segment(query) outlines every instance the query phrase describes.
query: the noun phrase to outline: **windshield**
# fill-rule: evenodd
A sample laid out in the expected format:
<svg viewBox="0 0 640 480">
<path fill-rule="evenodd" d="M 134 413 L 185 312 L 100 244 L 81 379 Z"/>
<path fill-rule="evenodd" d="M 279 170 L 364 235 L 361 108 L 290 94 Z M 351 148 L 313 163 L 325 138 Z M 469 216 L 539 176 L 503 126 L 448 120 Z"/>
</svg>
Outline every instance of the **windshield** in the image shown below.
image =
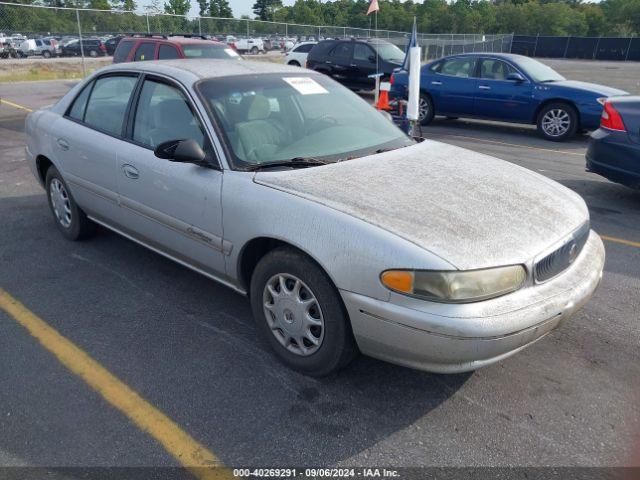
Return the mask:
<svg viewBox="0 0 640 480">
<path fill-rule="evenodd" d="M 186 58 L 199 58 L 222 59 L 242 59 L 233 49 L 223 45 L 208 44 L 193 44 L 191 45 L 183 45 L 184 54 Z"/>
<path fill-rule="evenodd" d="M 402 50 L 395 45 L 386 43 L 382 43 L 380 44 L 375 44 L 371 45 L 378 53 L 378 54 L 383 60 L 388 61 L 399 63 L 403 62 L 405 54 Z"/>
<path fill-rule="evenodd" d="M 534 82 L 548 82 L 565 80 L 565 78 L 554 70 L 546 65 L 536 60 L 527 57 L 523 57 L 517 59 L 518 66 L 522 68 Z"/>
<path fill-rule="evenodd" d="M 232 154 L 235 168 L 245 169 L 270 163 L 302 158 L 309 158 L 336 161 L 372 154 L 379 150 L 399 148 L 414 143 L 403 132 L 354 93 L 324 75 L 302 72 L 298 74 L 270 74 L 237 76 L 206 80 L 199 83 L 198 90 L 223 131 L 226 142 Z"/>
</svg>

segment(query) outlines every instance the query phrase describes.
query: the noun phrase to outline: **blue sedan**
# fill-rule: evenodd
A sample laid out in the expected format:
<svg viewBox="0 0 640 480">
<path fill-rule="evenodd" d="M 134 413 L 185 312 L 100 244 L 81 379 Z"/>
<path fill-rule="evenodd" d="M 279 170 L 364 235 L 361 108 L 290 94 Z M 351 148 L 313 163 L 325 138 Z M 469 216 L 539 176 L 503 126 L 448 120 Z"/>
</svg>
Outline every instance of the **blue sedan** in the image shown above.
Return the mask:
<svg viewBox="0 0 640 480">
<path fill-rule="evenodd" d="M 592 130 L 598 127 L 604 99 L 611 96 L 624 95 L 628 92 L 601 85 L 566 79 L 551 68 L 531 58 L 512 54 L 476 53 L 445 57 L 427 64 L 421 68 L 420 120 L 423 125 L 428 124 L 436 114 L 451 117 L 469 117 L 517 123 L 536 124 L 542 137 L 554 141 L 566 140 L 579 130 Z M 408 98 L 408 75 L 406 71 L 396 71 L 392 77 L 391 98 Z"/>
</svg>

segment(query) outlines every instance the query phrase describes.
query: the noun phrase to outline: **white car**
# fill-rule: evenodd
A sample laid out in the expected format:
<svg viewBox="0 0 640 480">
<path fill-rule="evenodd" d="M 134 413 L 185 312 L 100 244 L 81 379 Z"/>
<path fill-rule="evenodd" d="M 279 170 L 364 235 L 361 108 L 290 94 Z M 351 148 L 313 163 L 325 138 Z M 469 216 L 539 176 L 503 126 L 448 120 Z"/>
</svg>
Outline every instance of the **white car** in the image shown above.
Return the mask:
<svg viewBox="0 0 640 480">
<path fill-rule="evenodd" d="M 259 38 L 250 38 L 248 39 L 238 39 L 234 44 L 236 50 L 240 53 L 250 53 L 255 54 L 262 53 L 266 53 L 263 40 Z"/>
<path fill-rule="evenodd" d="M 288 65 L 300 67 L 304 67 L 306 63 L 307 56 L 313 47 L 317 42 L 302 42 L 297 44 L 286 53 L 285 58 L 285 63 Z"/>
</svg>

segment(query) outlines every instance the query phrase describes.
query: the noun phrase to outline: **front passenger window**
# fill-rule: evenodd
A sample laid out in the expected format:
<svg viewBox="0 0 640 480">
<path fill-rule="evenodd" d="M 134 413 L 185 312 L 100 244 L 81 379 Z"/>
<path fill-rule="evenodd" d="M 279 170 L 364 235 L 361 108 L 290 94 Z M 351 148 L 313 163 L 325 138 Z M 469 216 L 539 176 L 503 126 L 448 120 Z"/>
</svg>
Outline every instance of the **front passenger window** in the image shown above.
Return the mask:
<svg viewBox="0 0 640 480">
<path fill-rule="evenodd" d="M 154 149 L 160 144 L 167 141 L 176 140 L 195 139 L 204 150 L 204 131 L 197 116 L 193 113 L 183 93 L 178 89 L 167 84 L 151 80 L 145 80 L 140 95 L 134 121 L 133 138 L 136 142 Z"/>
</svg>

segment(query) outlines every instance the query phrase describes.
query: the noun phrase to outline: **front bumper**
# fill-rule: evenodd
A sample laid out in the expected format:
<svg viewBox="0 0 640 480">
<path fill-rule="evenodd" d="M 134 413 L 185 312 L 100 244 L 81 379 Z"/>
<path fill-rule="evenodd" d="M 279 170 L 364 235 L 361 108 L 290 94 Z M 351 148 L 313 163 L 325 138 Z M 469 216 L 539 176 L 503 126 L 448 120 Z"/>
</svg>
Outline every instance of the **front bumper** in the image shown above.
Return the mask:
<svg viewBox="0 0 640 480">
<path fill-rule="evenodd" d="M 350 317 L 354 335 L 362 353 L 390 362 L 422 370 L 440 373 L 452 373 L 470 371 L 504 359 L 538 340 L 559 326 L 584 305 L 593 293 L 601 280 L 605 256 L 603 243 L 595 232 L 591 232 L 588 241 L 573 265 L 553 280 L 540 285 L 531 285 L 509 295 L 477 304 L 449 305 L 445 316 L 441 308 L 429 310 L 429 302 L 409 300 L 411 307 L 393 301 L 387 302 L 346 291 L 341 292 Z"/>
</svg>

